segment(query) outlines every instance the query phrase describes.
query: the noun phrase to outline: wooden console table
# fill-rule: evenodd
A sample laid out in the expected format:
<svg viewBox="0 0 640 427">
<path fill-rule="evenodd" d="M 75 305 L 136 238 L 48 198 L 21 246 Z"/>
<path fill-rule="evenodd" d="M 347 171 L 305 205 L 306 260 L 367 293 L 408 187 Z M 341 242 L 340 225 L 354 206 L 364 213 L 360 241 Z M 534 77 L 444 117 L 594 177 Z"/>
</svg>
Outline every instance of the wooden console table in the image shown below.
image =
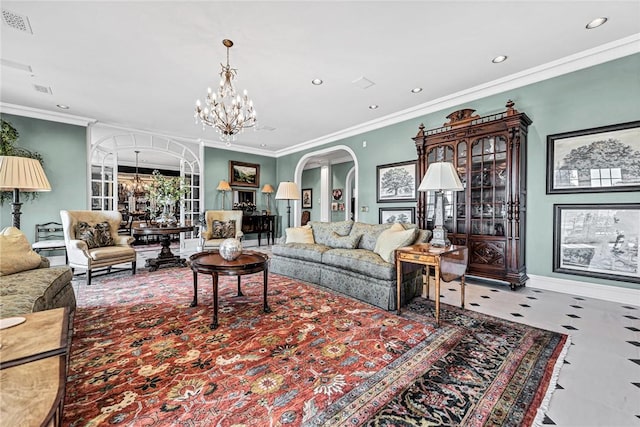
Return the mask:
<svg viewBox="0 0 640 427">
<path fill-rule="evenodd" d="M 271 239 L 271 244 L 275 244 L 275 215 L 266 215 L 255 214 L 251 215 L 243 215 L 242 220 L 242 232 L 245 234 L 249 234 L 258 233 L 258 245 L 261 245 L 262 232 L 266 234 L 267 245 L 270 245 L 270 237 Z"/>
<path fill-rule="evenodd" d="M 395 250 L 397 277 L 397 313 L 401 314 L 402 268 L 402 262 L 425 265 L 427 268 L 427 292 L 426 296 L 428 300 L 428 289 L 430 277 L 430 267 L 434 267 L 435 271 L 435 299 L 436 323 L 439 327 L 440 301 L 440 283 L 441 277 L 444 281 L 448 282 L 459 277 L 461 281 L 461 307 L 464 308 L 464 288 L 465 274 L 468 262 L 468 247 L 452 245 L 445 247 L 435 247 L 429 244 L 418 244 L 416 245 L 400 248 Z"/>
<path fill-rule="evenodd" d="M 61 426 L 66 377 L 66 358 L 69 342 L 68 311 L 66 307 L 23 315 L 26 322 L 0 331 L 0 381 L 2 388 L 0 395 L 0 418 L 2 425 L 13 426 Z"/>
</svg>

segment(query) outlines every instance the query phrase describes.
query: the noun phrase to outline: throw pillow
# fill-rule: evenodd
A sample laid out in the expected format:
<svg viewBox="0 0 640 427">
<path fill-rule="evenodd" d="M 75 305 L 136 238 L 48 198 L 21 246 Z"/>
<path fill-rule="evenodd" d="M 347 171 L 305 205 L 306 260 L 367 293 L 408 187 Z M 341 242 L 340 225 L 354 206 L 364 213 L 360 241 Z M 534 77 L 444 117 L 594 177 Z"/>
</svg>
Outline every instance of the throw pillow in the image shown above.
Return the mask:
<svg viewBox="0 0 640 427">
<path fill-rule="evenodd" d="M 214 220 L 212 224 L 212 230 L 211 234 L 213 239 L 228 238 L 236 238 L 236 221 L 234 220 L 224 221 Z"/>
<path fill-rule="evenodd" d="M 18 228 L 12 227 L 8 227 L 3 229 L 0 235 L 0 276 L 12 274 L 40 267 L 41 258 L 36 252 L 32 250 L 31 246 L 26 237 Z"/>
<path fill-rule="evenodd" d="M 86 222 L 80 221 L 75 225 L 75 234 L 76 238 L 85 241 L 89 249 L 97 248 L 99 247 L 114 246 L 115 243 L 111 234 L 110 224 L 105 221 L 92 226 Z"/>
<path fill-rule="evenodd" d="M 399 223 L 395 223 L 394 225 L 380 234 L 376 242 L 374 252 L 381 256 L 384 261 L 392 263 L 395 263 L 395 249 L 409 245 L 414 242 L 418 232 L 418 228 L 414 228 L 405 230 L 403 226 Z"/>
<path fill-rule="evenodd" d="M 333 248 L 354 249 L 357 247 L 360 240 L 362 236 L 361 234 L 354 234 L 352 233 L 346 236 L 342 236 L 335 232 L 332 232 L 331 241 L 331 245 Z"/>
<path fill-rule="evenodd" d="M 285 243 L 307 243 L 311 244 L 315 243 L 312 229 L 308 226 L 304 226 L 300 227 L 294 227 L 286 229 L 286 239 Z"/>
</svg>

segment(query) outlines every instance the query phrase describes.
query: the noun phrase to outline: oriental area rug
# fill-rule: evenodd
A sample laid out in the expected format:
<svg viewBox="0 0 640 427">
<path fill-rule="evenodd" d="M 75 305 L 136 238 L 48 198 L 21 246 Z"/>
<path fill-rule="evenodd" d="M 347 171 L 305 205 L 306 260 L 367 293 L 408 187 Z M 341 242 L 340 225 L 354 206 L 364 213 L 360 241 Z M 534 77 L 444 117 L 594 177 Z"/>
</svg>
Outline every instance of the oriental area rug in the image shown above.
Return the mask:
<svg viewBox="0 0 640 427">
<path fill-rule="evenodd" d="M 242 277 L 242 296 L 238 297 L 236 277 L 221 277 L 219 293 L 219 327 L 211 331 L 212 289 L 210 276 L 199 276 L 199 306 L 189 307 L 193 297 L 192 272 L 185 268 L 170 268 L 131 276 L 126 273 L 99 277 L 89 288 L 80 280 L 66 390 L 63 425 L 74 426 L 120 425 L 125 426 L 477 426 L 527 426 L 540 422 L 568 343 L 567 336 L 441 304 L 441 327 L 435 328 L 431 302 L 416 298 L 400 316 L 317 287 L 277 275 L 269 275 L 268 302 L 272 313 L 262 313 L 262 273 Z"/>
</svg>

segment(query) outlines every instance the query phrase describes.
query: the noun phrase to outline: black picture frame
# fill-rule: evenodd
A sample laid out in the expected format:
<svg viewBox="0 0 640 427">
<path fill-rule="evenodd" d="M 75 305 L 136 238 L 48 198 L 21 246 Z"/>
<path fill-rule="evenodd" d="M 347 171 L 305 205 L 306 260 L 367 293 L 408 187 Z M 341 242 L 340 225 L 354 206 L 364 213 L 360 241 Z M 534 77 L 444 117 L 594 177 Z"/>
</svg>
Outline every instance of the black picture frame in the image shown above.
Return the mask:
<svg viewBox="0 0 640 427">
<path fill-rule="evenodd" d="M 564 194 L 589 192 L 636 191 L 640 190 L 640 121 L 631 122 L 555 134 L 547 136 L 547 194 Z"/>
<path fill-rule="evenodd" d="M 640 269 L 638 263 L 638 244 L 640 232 L 640 203 L 620 203 L 616 204 L 554 204 L 553 257 L 553 272 L 636 283 L 640 283 Z"/>
<path fill-rule="evenodd" d="M 376 195 L 378 203 L 417 202 L 417 160 L 378 165 L 376 168 Z"/>
<path fill-rule="evenodd" d="M 312 207 L 312 202 L 313 198 L 312 193 L 313 195 L 311 187 L 306 189 L 302 189 L 302 208 L 305 209 L 311 209 Z"/>
<path fill-rule="evenodd" d="M 379 208 L 379 224 L 392 223 L 399 222 L 405 224 L 411 223 L 415 223 L 415 207 L 386 207 L 384 208 Z M 407 216 L 410 220 L 404 220 L 398 221 L 396 220 L 399 215 L 404 215 L 405 219 Z"/>
<path fill-rule="evenodd" d="M 260 164 L 256 164 L 229 160 L 229 183 L 231 186 L 250 187 L 259 187 L 260 181 Z"/>
</svg>

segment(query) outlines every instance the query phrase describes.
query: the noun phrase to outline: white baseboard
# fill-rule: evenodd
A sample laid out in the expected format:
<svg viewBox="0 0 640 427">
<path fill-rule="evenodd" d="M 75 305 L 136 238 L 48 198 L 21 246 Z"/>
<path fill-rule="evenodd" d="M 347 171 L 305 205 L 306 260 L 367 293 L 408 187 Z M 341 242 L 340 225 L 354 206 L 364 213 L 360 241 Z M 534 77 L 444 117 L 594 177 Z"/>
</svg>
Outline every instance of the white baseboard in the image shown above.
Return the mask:
<svg viewBox="0 0 640 427">
<path fill-rule="evenodd" d="M 543 276 L 533 275 L 529 274 L 529 279 L 526 283 L 527 287 L 564 293 L 585 297 L 594 298 L 619 303 L 637 306 L 640 306 L 640 290 L 627 288 L 603 285 L 593 283 Z"/>
</svg>

